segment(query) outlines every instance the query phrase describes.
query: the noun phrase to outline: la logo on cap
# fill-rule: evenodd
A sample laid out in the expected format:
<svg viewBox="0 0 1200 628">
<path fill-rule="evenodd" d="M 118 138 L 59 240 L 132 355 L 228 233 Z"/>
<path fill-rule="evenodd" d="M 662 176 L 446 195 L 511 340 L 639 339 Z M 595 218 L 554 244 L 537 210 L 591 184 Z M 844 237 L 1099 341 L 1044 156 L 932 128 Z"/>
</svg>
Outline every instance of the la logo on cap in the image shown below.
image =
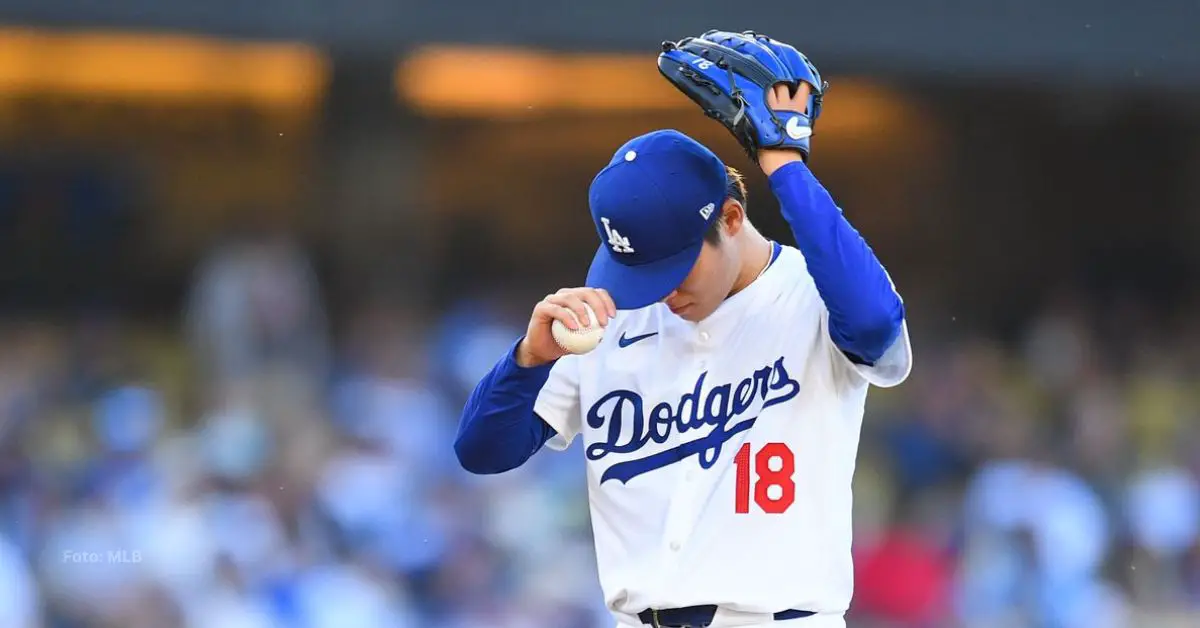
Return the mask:
<svg viewBox="0 0 1200 628">
<path fill-rule="evenodd" d="M 608 238 L 608 243 L 615 253 L 621 253 L 625 254 L 634 253 L 634 250 L 630 243 L 629 238 L 623 236 L 616 230 L 611 227 L 608 217 L 602 217 L 601 220 Z"/>
</svg>

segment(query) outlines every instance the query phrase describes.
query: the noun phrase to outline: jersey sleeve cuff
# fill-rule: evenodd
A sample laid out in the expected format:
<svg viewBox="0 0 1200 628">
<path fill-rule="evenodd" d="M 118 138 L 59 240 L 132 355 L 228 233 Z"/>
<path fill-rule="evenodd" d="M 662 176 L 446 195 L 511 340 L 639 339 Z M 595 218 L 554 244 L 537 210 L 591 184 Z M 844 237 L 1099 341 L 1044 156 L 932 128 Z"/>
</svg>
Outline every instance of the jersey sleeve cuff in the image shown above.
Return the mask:
<svg viewBox="0 0 1200 628">
<path fill-rule="evenodd" d="M 562 358 L 538 366 L 524 367 L 517 363 L 516 356 L 520 344 L 524 339 L 524 335 L 513 344 L 499 366 L 499 375 L 511 385 L 534 395 L 533 411 L 537 419 L 548 425 L 555 433 L 545 444 L 550 449 L 559 451 L 567 449 L 578 432 L 572 428 L 570 418 L 560 409 L 561 404 L 548 401 L 547 394 L 556 399 L 562 398 L 561 392 L 547 391 L 546 387 L 554 368 L 568 365 Z"/>
<path fill-rule="evenodd" d="M 565 451 L 571 444 L 577 434 L 571 430 L 564 418 L 552 413 L 541 414 L 535 410 L 535 414 L 537 418 L 547 424 L 553 432 L 553 435 L 546 441 L 545 446 L 554 451 Z"/>
<path fill-rule="evenodd" d="M 854 361 L 839 348 L 833 340 L 829 330 L 828 312 L 823 312 L 821 323 L 822 334 L 829 349 L 834 354 L 833 359 L 838 362 L 844 373 L 880 388 L 889 388 L 897 386 L 907 379 L 912 369 L 913 359 L 907 321 L 902 322 L 900 333 L 880 358 L 871 364 L 864 364 Z"/>
<path fill-rule="evenodd" d="M 860 364 L 851 362 L 853 369 L 864 379 L 875 386 L 883 388 L 895 387 L 905 381 L 911 371 L 912 363 L 911 345 L 908 332 L 907 322 L 903 322 L 900 333 L 881 357 L 871 365 Z"/>
</svg>

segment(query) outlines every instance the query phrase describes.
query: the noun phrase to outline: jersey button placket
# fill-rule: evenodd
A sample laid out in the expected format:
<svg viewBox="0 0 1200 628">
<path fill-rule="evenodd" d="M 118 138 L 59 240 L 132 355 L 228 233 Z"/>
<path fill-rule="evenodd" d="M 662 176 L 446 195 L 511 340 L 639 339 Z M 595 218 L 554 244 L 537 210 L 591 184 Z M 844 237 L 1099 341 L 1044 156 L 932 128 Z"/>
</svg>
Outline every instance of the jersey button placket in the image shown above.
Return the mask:
<svg viewBox="0 0 1200 628">
<path fill-rule="evenodd" d="M 680 551 L 695 522 L 696 517 L 695 506 L 700 500 L 696 492 L 695 480 L 699 471 L 695 468 L 699 463 L 697 457 L 693 456 L 676 463 L 683 467 L 675 471 L 679 488 L 671 499 L 665 529 L 665 539 L 668 550 L 672 553 Z M 697 377 L 708 368 L 709 361 L 708 357 L 711 352 L 711 333 L 700 329 L 694 337 L 693 348 L 694 363 Z"/>
<path fill-rule="evenodd" d="M 679 551 L 688 534 L 695 518 L 694 506 L 696 499 L 693 494 L 694 488 L 693 483 L 689 481 L 693 474 L 691 467 L 698 463 L 694 457 L 688 457 L 668 467 L 673 477 L 676 489 L 672 491 L 666 516 L 662 540 L 671 554 Z"/>
<path fill-rule="evenodd" d="M 679 551 L 692 523 L 695 517 L 693 510 L 694 498 L 690 484 L 687 480 L 693 472 L 676 469 L 676 481 L 682 484 L 671 499 L 665 527 L 665 539 L 668 543 L 668 549 L 672 552 Z M 676 464 L 685 466 L 696 463 L 691 457 Z"/>
<path fill-rule="evenodd" d="M 697 467 L 699 463 L 697 457 L 693 456 L 680 461 L 675 472 L 677 487 L 671 499 L 665 528 L 667 545 L 670 552 L 675 553 L 679 551 L 690 535 L 697 519 L 696 506 L 700 501 L 695 480 L 699 472 Z"/>
<path fill-rule="evenodd" d="M 707 368 L 708 364 L 708 356 L 711 350 L 710 342 L 711 338 L 710 332 L 701 329 L 696 336 L 696 349 L 698 357 L 697 365 L 703 370 Z"/>
</svg>

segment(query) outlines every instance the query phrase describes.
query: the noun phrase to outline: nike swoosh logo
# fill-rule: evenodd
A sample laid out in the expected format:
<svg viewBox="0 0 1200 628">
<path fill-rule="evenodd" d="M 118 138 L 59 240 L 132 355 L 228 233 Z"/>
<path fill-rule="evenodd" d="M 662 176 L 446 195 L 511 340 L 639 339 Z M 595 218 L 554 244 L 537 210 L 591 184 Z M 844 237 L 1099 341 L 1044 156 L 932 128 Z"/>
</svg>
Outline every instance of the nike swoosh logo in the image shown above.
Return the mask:
<svg viewBox="0 0 1200 628">
<path fill-rule="evenodd" d="M 651 337 L 657 335 L 658 331 L 627 338 L 624 333 L 621 336 L 618 340 L 618 345 L 620 348 L 624 348 Z"/>
<path fill-rule="evenodd" d="M 811 127 L 805 126 L 801 126 L 800 117 L 796 116 L 789 119 L 785 125 L 785 132 L 794 140 L 800 140 L 811 136 L 813 132 Z"/>
</svg>

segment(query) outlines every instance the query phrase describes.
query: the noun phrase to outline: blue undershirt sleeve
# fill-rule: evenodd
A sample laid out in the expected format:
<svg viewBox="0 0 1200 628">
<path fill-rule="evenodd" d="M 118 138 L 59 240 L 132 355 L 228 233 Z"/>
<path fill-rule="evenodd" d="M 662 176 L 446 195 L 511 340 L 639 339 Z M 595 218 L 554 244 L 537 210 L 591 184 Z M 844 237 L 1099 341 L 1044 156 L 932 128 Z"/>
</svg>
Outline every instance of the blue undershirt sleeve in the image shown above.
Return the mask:
<svg viewBox="0 0 1200 628">
<path fill-rule="evenodd" d="M 467 471 L 477 474 L 490 474 L 501 473 L 521 466 L 555 434 L 554 430 L 534 413 L 534 405 L 540 391 L 548 379 L 553 363 L 524 369 L 515 362 L 517 342 L 478 383 L 464 406 L 454 446 L 460 465 Z"/>
<path fill-rule="evenodd" d="M 901 334 L 904 317 L 904 306 L 884 268 L 866 242 L 847 220 L 830 195 L 803 162 L 796 161 L 779 168 L 769 178 L 770 186 L 780 203 L 782 212 L 804 257 L 817 290 L 829 312 L 830 335 L 835 345 L 856 363 L 873 365 Z"/>
</svg>

